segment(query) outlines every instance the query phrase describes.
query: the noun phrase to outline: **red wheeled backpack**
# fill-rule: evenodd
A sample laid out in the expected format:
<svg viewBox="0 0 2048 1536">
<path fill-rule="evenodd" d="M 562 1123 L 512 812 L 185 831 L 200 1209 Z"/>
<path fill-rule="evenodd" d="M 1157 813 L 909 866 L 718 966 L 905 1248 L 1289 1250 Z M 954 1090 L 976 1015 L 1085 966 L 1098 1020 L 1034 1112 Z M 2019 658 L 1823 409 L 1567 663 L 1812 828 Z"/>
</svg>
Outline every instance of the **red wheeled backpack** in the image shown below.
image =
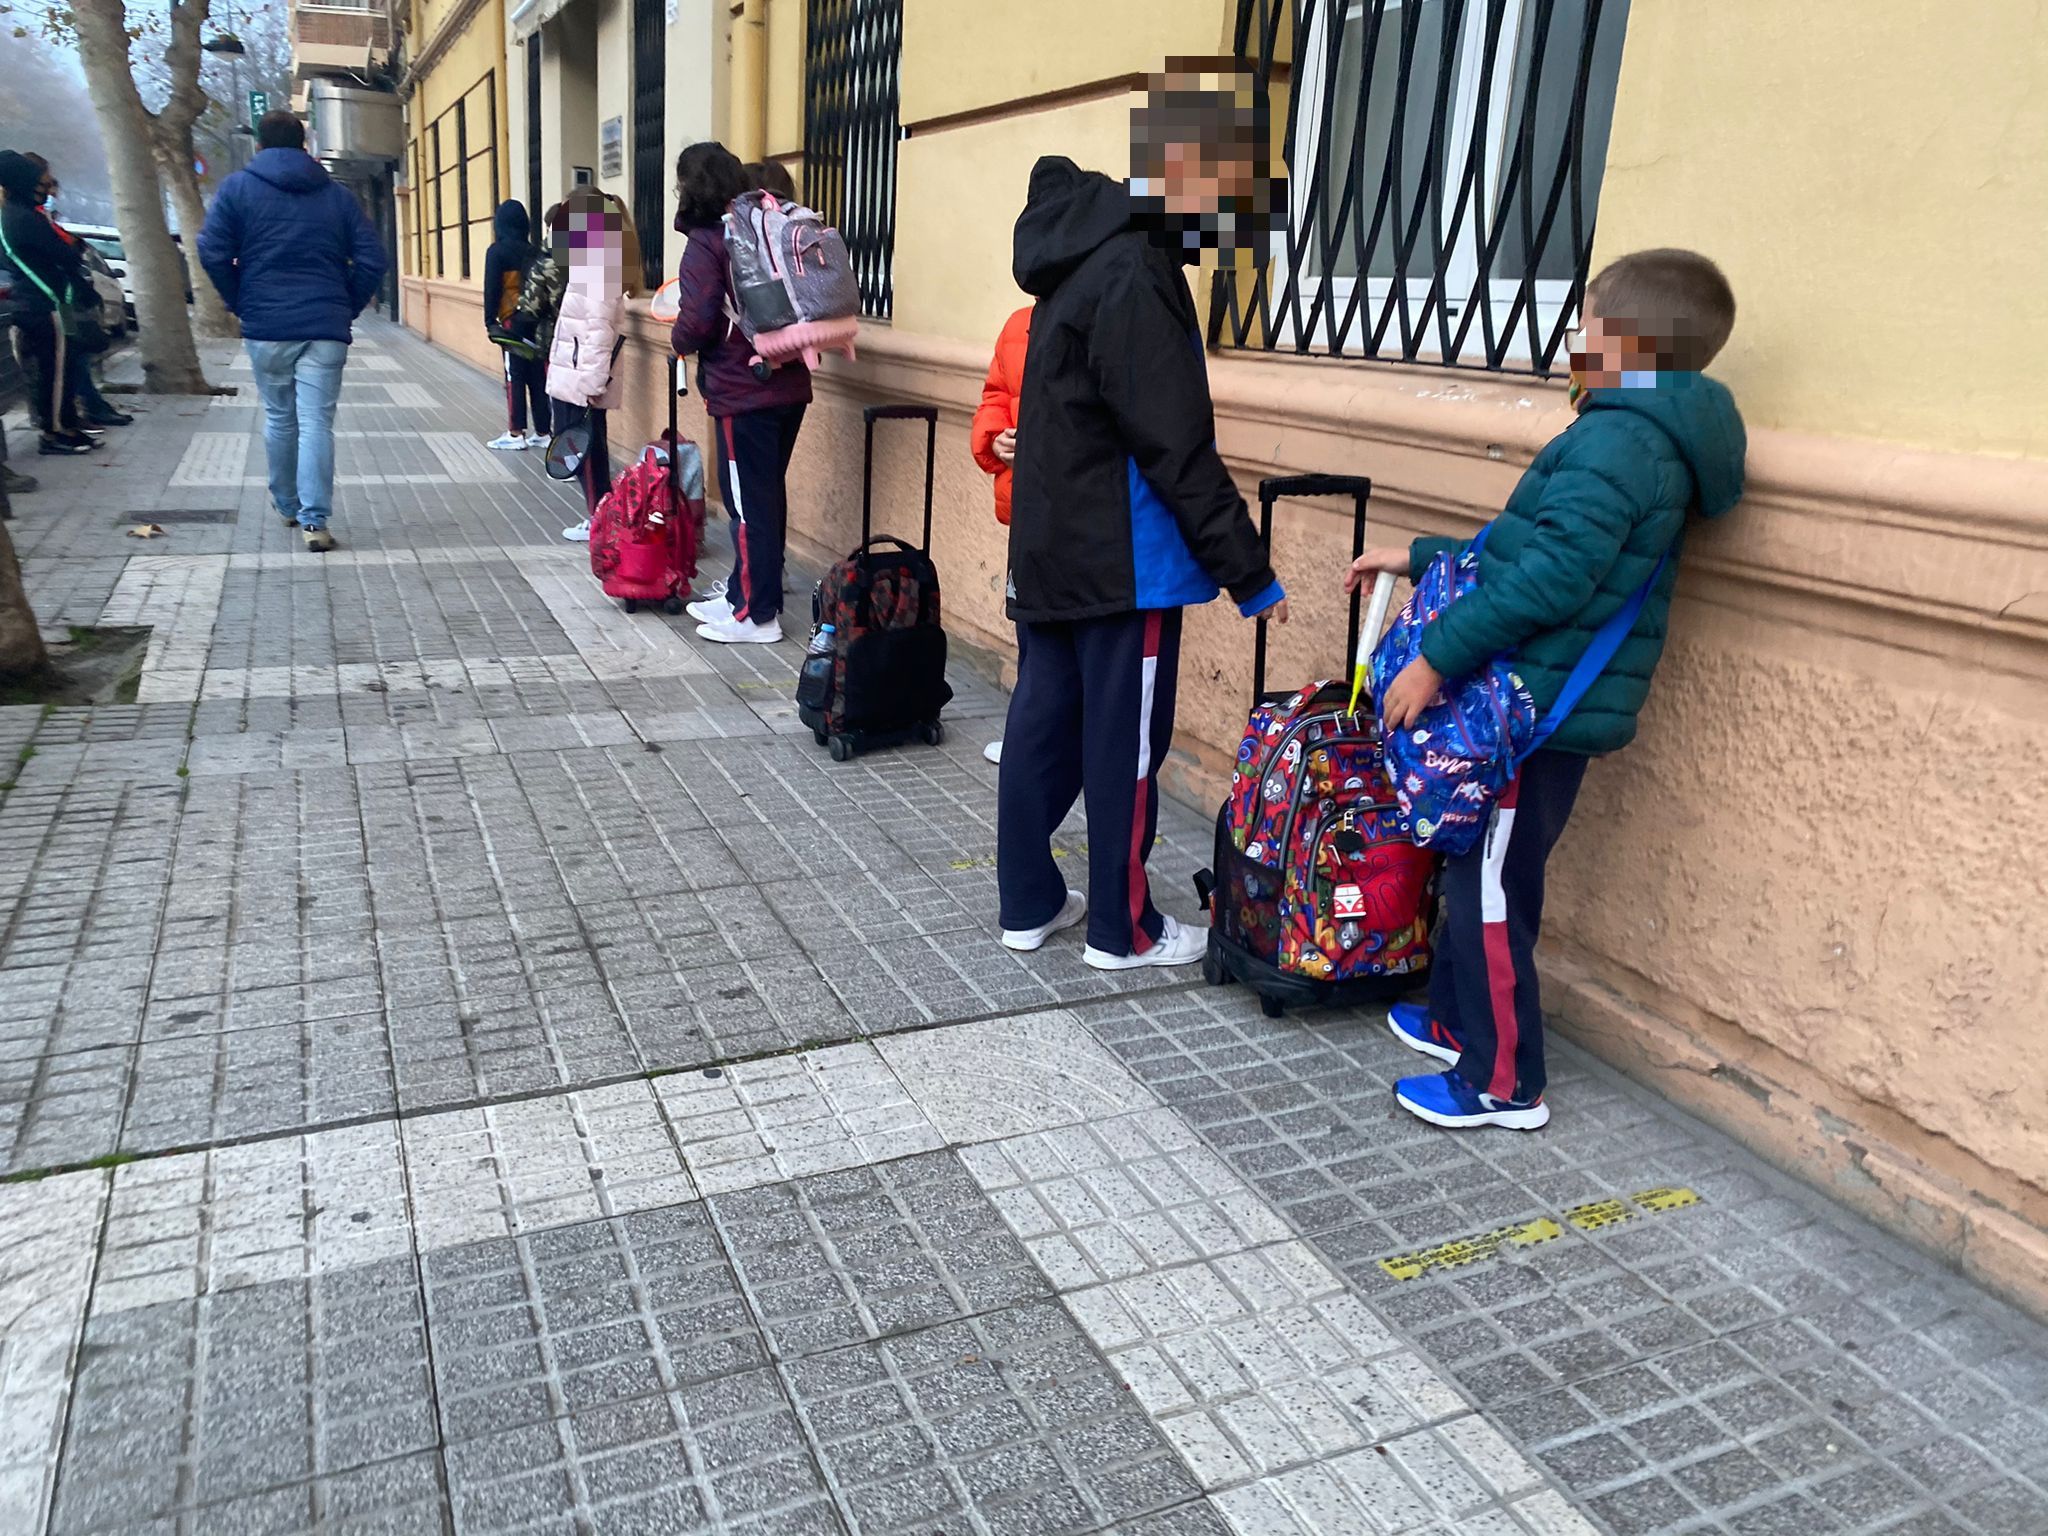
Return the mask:
<svg viewBox="0 0 2048 1536">
<path fill-rule="evenodd" d="M 1349 709 L 1352 686 L 1343 680 L 1315 681 L 1291 693 L 1268 693 L 1265 688 L 1267 625 L 1260 619 L 1256 639 L 1253 706 L 1239 750 L 1229 798 L 1219 812 L 1213 868 L 1196 874 L 1197 893 L 1212 915 L 1204 977 L 1215 986 L 1241 981 L 1258 993 L 1265 1014 L 1276 1017 L 1287 1007 L 1385 1002 L 1414 990 L 1430 968 L 1437 860 L 1408 837 L 1386 768 L 1384 746 L 1372 708 Z M 1354 502 L 1354 557 L 1363 550 L 1369 479 L 1309 474 L 1261 481 L 1261 534 L 1269 546 L 1274 502 L 1281 497 L 1349 496 Z M 1356 654 L 1361 621 L 1359 594 L 1353 593 L 1346 656 Z M 1384 617 L 1384 600 L 1376 593 L 1374 628 Z"/>
<path fill-rule="evenodd" d="M 647 445 L 639 458 L 617 480 L 592 514 L 589 547 L 590 565 L 607 595 L 622 599 L 626 611 L 633 612 L 643 603 L 659 603 L 671 614 L 681 612 L 690 596 L 706 518 L 703 455 L 694 443 L 679 442 L 674 401 L 675 363 L 671 358 L 670 423 L 662 439 Z"/>
</svg>

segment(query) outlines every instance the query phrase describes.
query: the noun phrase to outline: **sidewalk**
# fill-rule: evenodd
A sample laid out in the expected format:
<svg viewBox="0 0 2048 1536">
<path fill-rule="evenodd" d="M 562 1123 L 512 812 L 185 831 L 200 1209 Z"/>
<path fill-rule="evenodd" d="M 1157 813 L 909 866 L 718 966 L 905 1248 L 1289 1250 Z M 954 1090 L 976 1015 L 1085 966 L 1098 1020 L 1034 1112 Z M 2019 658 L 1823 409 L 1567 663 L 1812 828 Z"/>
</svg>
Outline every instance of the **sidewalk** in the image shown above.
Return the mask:
<svg viewBox="0 0 2048 1536">
<path fill-rule="evenodd" d="M 558 532 L 581 508 L 532 455 L 488 454 L 503 404 L 490 382 L 388 325 L 365 326 L 342 394 L 336 553 L 314 558 L 266 505 L 254 399 L 159 401 L 90 461 L 23 460 L 45 489 L 17 500 L 13 535 L 44 624 L 152 626 L 139 702 L 98 709 L 0 708 L 0 751 L 20 766 L 0 808 L 0 1186 L 0 1532 L 1054 1533 L 1739 1533 L 2039 1536 L 2048 1531 L 2048 1334 L 1563 1045 L 1544 1133 L 1449 1136 L 1396 1114 L 1389 1085 L 1418 1066 L 1371 1015 L 1265 1021 L 1250 998 L 1180 974 L 1098 975 L 1067 941 L 1021 957 L 994 944 L 994 688 L 958 675 L 947 743 L 832 765 L 792 718 L 797 644 L 718 651 L 681 620 L 619 611 Z M 1169 805 L 1153 875 L 1167 907 L 1188 918 L 1210 821 Z"/>
</svg>

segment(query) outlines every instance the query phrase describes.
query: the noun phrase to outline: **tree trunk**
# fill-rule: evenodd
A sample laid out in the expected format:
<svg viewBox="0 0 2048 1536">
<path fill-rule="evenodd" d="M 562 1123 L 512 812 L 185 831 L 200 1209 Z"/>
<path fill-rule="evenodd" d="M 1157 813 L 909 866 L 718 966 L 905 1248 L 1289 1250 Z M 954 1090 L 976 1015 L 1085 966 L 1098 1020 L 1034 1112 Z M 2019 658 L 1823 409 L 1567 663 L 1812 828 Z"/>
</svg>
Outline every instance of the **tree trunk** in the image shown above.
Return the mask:
<svg viewBox="0 0 2048 1536">
<path fill-rule="evenodd" d="M 197 238 L 205 218 L 205 204 L 193 165 L 196 151 L 189 123 L 180 135 L 176 126 L 160 118 L 156 126 L 157 161 L 162 179 L 168 187 L 183 236 L 194 296 L 194 326 L 198 335 L 210 338 L 238 338 L 240 327 L 197 262 Z M 164 141 L 182 139 L 182 144 Z"/>
<path fill-rule="evenodd" d="M 147 392 L 185 395 L 207 392 L 184 299 L 183 272 L 164 217 L 150 122 L 132 75 L 124 0 L 77 0 L 72 11 L 85 78 L 105 146 L 114 205 L 136 299 L 139 348 Z M 194 251 L 194 277 L 205 281 Z"/>
<path fill-rule="evenodd" d="M 4 523 L 0 521 L 0 679 L 11 680 L 43 672 L 50 666 L 37 621 L 26 596 L 11 536 Z M 0 509 L 6 506 L 6 494 L 0 490 Z"/>
</svg>

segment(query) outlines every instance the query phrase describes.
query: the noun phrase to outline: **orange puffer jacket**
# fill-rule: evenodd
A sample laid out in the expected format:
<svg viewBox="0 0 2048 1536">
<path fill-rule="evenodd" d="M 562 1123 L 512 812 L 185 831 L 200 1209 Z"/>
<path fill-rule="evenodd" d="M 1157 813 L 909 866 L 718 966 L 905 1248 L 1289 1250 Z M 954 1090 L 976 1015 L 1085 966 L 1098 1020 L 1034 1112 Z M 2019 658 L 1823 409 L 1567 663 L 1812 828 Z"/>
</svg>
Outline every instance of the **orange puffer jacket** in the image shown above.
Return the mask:
<svg viewBox="0 0 2048 1536">
<path fill-rule="evenodd" d="M 1002 432 L 1016 427 L 1032 312 L 1031 305 L 1017 310 L 1006 321 L 998 340 L 971 431 L 972 450 L 977 463 L 995 478 L 996 519 L 1006 527 L 1010 521 L 1012 470 L 994 451 L 995 438 Z"/>
</svg>

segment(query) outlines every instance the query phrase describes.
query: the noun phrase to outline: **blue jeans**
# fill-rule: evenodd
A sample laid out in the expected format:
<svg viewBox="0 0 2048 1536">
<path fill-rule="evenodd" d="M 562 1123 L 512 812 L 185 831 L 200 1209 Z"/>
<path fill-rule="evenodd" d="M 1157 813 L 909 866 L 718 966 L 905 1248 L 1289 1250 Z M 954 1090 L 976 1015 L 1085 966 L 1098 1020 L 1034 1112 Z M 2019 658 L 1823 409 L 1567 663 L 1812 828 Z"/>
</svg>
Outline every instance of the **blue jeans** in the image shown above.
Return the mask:
<svg viewBox="0 0 2048 1536">
<path fill-rule="evenodd" d="M 279 341 L 246 340 L 246 346 L 265 411 L 265 437 L 270 495 L 278 512 L 308 530 L 324 528 L 331 514 L 334 465 L 333 423 L 349 344 L 333 340 Z"/>
</svg>

